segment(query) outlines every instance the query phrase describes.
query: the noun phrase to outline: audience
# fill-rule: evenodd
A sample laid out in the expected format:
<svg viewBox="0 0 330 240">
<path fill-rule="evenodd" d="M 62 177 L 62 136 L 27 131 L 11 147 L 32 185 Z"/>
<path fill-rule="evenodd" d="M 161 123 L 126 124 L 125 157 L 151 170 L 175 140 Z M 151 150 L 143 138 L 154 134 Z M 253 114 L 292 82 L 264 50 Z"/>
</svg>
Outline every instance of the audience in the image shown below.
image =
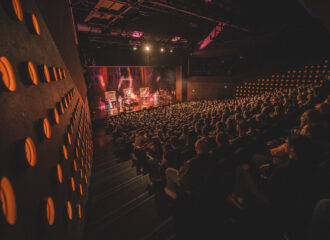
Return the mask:
<svg viewBox="0 0 330 240">
<path fill-rule="evenodd" d="M 326 231 L 325 227 L 314 226 L 319 222 L 330 222 L 319 213 L 325 201 L 320 199 L 329 199 L 330 147 L 329 136 L 330 96 L 320 94 L 327 91 L 327 83 L 323 85 L 305 85 L 294 89 L 276 90 L 255 96 L 222 100 L 208 100 L 179 103 L 110 117 L 107 122 L 119 150 L 124 146 L 130 146 L 135 164 L 141 171 L 148 173 L 157 193 L 162 192 L 179 205 L 180 220 L 187 224 L 182 229 L 189 230 L 193 235 L 223 226 L 231 226 L 221 229 L 229 234 L 223 239 L 246 239 L 252 236 L 256 239 L 314 239 L 307 236 L 320 236 L 319 230 Z M 211 213 L 219 216 L 217 220 L 210 220 Z M 246 232 L 231 231 L 233 227 Z"/>
</svg>

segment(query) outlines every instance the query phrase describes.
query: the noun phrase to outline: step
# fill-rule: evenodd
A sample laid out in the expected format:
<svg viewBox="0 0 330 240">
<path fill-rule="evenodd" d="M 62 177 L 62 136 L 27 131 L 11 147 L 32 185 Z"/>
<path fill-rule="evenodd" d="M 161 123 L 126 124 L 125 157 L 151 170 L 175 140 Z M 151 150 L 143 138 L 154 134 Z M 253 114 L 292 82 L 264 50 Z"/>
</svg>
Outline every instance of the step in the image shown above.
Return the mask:
<svg viewBox="0 0 330 240">
<path fill-rule="evenodd" d="M 103 169 L 105 167 L 117 164 L 118 163 L 120 163 L 120 159 L 118 157 L 112 156 L 104 156 L 102 159 L 98 159 L 98 160 L 94 158 L 93 160 L 93 164 L 96 170 Z"/>
<path fill-rule="evenodd" d="M 102 222 L 102 226 L 98 226 L 100 227 L 94 232 L 99 236 L 107 236 L 108 239 L 125 240 L 140 239 L 151 231 L 149 229 L 153 229 L 160 224 L 162 220 L 157 214 L 154 196 L 149 196 L 149 197 L 137 204 L 132 208 L 122 214 L 117 218 L 110 222 L 106 221 Z"/>
<path fill-rule="evenodd" d="M 134 209 L 146 200 L 150 198 L 151 197 L 149 193 L 148 192 L 144 192 L 133 199 L 132 199 L 119 207 L 121 208 L 114 209 L 113 211 L 103 211 L 101 215 L 94 215 L 93 219 L 92 224 L 97 228 L 107 225 L 111 226 L 111 224 L 119 219 L 123 216 L 127 215 L 132 209 Z"/>
<path fill-rule="evenodd" d="M 113 165 L 105 166 L 101 169 L 95 170 L 95 172 L 94 176 L 97 176 L 105 174 L 107 175 L 109 174 L 113 174 L 117 172 L 119 172 L 127 168 L 133 167 L 132 166 L 132 160 L 128 160 L 128 161 L 117 163 Z"/>
<path fill-rule="evenodd" d="M 113 188 L 121 184 L 122 183 L 127 181 L 137 176 L 137 172 L 136 168 L 131 167 L 126 169 L 122 171 L 112 175 L 106 176 L 99 176 L 98 178 L 94 178 L 92 179 L 93 185 L 92 189 L 93 193 L 95 196 L 103 192 L 106 192 L 108 189 Z"/>
<path fill-rule="evenodd" d="M 153 231 L 141 239 L 142 240 L 165 240 L 169 239 L 174 235 L 175 237 L 175 233 L 174 220 L 172 216 L 170 216 L 159 224 Z"/>
<path fill-rule="evenodd" d="M 93 198 L 93 211 L 96 215 L 101 214 L 105 212 L 113 212 L 121 208 L 131 201 L 131 200 L 136 198 L 142 194 L 146 192 L 146 187 L 150 181 L 148 176 L 139 175 L 137 179 L 133 181 L 121 188 L 115 191 L 111 191 L 107 194 L 102 198 L 98 197 L 97 199 Z"/>
<path fill-rule="evenodd" d="M 101 200 L 121 193 L 121 191 L 124 191 L 133 187 L 133 188 L 142 185 L 144 185 L 144 190 L 145 190 L 147 185 L 150 184 L 150 180 L 149 175 L 144 175 L 140 174 L 116 186 L 107 190 L 106 192 L 99 193 L 98 195 L 93 198 L 93 202 L 96 202 Z"/>
</svg>

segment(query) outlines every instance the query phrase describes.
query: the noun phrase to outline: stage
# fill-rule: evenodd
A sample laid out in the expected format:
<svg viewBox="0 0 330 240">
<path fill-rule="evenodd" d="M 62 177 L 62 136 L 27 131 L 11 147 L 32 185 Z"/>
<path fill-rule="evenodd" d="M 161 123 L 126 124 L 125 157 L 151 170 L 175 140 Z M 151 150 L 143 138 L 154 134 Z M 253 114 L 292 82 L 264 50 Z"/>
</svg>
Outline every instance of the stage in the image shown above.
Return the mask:
<svg viewBox="0 0 330 240">
<path fill-rule="evenodd" d="M 92 90 L 94 90 L 92 100 L 93 98 L 92 111 L 95 118 L 117 115 L 121 113 L 138 111 L 151 108 L 174 103 L 176 99 L 175 83 L 176 79 L 175 70 L 170 68 L 146 66 L 94 66 L 89 68 Z"/>
</svg>

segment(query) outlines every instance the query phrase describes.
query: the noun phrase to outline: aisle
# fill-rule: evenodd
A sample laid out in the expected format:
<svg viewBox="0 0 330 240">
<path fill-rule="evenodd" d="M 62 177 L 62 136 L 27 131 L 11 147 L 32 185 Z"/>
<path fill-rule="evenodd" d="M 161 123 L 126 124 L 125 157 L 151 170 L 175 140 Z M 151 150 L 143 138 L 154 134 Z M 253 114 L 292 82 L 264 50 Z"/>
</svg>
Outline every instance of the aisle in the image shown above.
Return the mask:
<svg viewBox="0 0 330 240">
<path fill-rule="evenodd" d="M 85 226 L 85 239 L 113 239 L 118 240 L 145 239 L 173 239 L 172 219 L 168 217 L 160 217 L 157 210 L 157 197 L 146 190 L 147 186 L 150 182 L 148 175 L 138 174 L 136 168 L 132 166 L 132 160 L 123 161 L 113 154 L 114 145 L 110 136 L 103 133 L 106 131 L 101 131 L 101 134 L 97 134 L 95 141 L 95 149 L 91 180 L 90 195 L 86 212 L 87 218 Z"/>
</svg>

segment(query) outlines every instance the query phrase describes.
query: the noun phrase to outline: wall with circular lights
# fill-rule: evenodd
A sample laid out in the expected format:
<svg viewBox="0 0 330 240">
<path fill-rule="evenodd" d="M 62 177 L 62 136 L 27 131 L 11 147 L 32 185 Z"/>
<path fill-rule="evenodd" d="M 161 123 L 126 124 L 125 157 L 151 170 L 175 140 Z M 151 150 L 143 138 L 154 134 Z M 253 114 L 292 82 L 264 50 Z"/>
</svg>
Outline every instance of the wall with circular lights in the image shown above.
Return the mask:
<svg viewBox="0 0 330 240">
<path fill-rule="evenodd" d="M 294 69 L 289 69 L 285 72 L 279 73 L 274 73 L 267 76 L 261 76 L 254 80 L 250 81 L 244 82 L 240 85 L 236 85 L 235 97 L 248 97 L 273 91 L 294 88 L 307 84 L 323 84 L 323 78 L 326 74 L 330 74 L 330 69 L 328 63 L 328 59 L 324 59 L 317 62 L 319 63 L 297 67 Z"/>
<path fill-rule="evenodd" d="M 88 193 L 89 180 L 91 172 L 93 148 L 91 126 L 87 101 L 83 99 L 68 71 L 34 0 L 5 0 L 0 6 L 0 26 L 1 30 L 0 49 L 0 152 L 0 235 L 2 240 L 13 239 L 80 239 L 83 233 L 85 218 L 85 210 Z"/>
</svg>

